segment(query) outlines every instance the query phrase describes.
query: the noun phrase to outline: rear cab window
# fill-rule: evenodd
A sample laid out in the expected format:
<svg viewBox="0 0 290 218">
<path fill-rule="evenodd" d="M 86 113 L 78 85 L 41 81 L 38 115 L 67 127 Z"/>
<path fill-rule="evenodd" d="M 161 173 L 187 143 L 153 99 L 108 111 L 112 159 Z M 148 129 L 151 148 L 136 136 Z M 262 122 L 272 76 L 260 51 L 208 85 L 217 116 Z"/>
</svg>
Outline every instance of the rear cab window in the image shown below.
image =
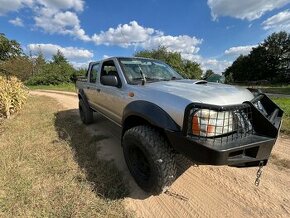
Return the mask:
<svg viewBox="0 0 290 218">
<path fill-rule="evenodd" d="M 99 75 L 99 69 L 100 63 L 94 63 L 91 68 L 90 70 L 89 77 L 89 83 L 96 83 L 98 75 Z"/>
</svg>

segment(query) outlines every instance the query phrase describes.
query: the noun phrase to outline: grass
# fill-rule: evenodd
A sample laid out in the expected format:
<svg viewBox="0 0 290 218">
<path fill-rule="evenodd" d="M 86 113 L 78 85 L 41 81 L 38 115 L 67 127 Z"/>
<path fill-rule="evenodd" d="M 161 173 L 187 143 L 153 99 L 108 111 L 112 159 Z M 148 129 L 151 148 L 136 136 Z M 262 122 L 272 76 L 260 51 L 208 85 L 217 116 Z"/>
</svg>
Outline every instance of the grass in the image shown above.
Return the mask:
<svg viewBox="0 0 290 218">
<path fill-rule="evenodd" d="M 15 118 L 2 121 L 0 136 L 0 217 L 119 217 L 128 216 L 122 204 L 122 198 L 127 195 L 127 190 L 123 183 L 121 175 L 112 162 L 100 160 L 97 156 L 97 145 L 99 141 L 104 140 L 107 136 L 98 136 L 92 137 L 78 121 L 78 114 L 74 111 L 59 111 L 60 107 L 55 100 L 44 97 L 30 97 L 22 111 Z"/>
<path fill-rule="evenodd" d="M 29 89 L 34 90 L 51 90 L 64 91 L 73 92 L 77 91 L 75 89 L 75 84 L 73 83 L 66 83 L 68 84 L 52 85 L 44 85 L 32 86 L 28 86 Z"/>
<path fill-rule="evenodd" d="M 282 132 L 286 134 L 290 135 L 290 98 L 278 98 L 274 97 L 276 98 L 270 98 L 276 103 L 277 103 L 284 112 L 283 122 L 282 125 L 281 132 Z"/>
<path fill-rule="evenodd" d="M 290 85 L 286 86 L 274 87 L 269 87 L 261 88 L 262 91 L 266 93 L 281 94 L 290 95 Z"/>
</svg>

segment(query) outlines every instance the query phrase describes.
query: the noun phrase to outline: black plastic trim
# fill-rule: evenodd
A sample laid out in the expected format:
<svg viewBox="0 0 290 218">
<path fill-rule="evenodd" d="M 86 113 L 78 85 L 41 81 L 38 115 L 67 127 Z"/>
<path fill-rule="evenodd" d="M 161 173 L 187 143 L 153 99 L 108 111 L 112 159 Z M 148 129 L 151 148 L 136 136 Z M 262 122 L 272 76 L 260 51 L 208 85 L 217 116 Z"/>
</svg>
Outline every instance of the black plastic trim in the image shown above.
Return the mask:
<svg viewBox="0 0 290 218">
<path fill-rule="evenodd" d="M 125 107 L 123 114 L 122 127 L 125 123 L 127 118 L 131 116 L 137 116 L 144 119 L 150 123 L 152 125 L 163 129 L 168 130 L 179 132 L 181 131 L 181 129 L 179 125 L 161 108 L 157 105 L 147 101 L 138 100 L 130 103 Z"/>
</svg>

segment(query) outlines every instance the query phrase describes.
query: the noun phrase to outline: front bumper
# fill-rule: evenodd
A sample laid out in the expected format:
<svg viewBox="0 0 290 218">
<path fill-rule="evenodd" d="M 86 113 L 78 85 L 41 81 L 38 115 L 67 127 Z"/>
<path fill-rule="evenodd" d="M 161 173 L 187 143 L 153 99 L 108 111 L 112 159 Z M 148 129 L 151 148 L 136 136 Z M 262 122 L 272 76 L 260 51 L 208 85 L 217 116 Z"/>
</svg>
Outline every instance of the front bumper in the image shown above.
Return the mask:
<svg viewBox="0 0 290 218">
<path fill-rule="evenodd" d="M 249 166 L 258 166 L 261 160 L 266 165 L 279 133 L 283 111 L 264 94 L 260 94 L 249 102 L 245 102 L 241 105 L 227 106 L 220 106 L 200 104 L 192 104 L 187 107 L 184 121 L 183 132 L 179 132 L 165 131 L 170 142 L 176 151 L 186 156 L 193 161 L 200 163 L 198 164 L 221 165 L 226 165 L 242 167 Z M 237 110 L 237 108 L 249 108 L 251 119 L 252 131 L 245 134 L 240 134 L 236 133 L 237 137 L 233 137 L 236 134 L 218 137 L 200 137 L 189 134 L 189 124 L 190 110 L 197 107 L 208 108 L 220 111 Z M 255 106 L 257 102 L 263 105 L 263 112 Z"/>
</svg>

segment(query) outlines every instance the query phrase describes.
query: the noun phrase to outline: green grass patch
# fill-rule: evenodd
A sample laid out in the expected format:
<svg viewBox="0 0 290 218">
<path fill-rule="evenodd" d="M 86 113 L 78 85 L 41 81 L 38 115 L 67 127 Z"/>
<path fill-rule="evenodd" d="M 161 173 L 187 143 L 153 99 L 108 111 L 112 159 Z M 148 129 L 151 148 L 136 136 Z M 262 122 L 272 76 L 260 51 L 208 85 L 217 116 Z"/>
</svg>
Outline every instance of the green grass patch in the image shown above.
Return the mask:
<svg viewBox="0 0 290 218">
<path fill-rule="evenodd" d="M 22 110 L 12 119 L 4 120 L 1 125 L 0 140 L 0 217 L 122 217 L 131 216 L 126 213 L 121 200 L 127 195 L 127 190 L 123 182 L 122 177 L 113 162 L 101 160 L 97 157 L 99 141 L 107 139 L 103 135 L 92 137 L 80 122 L 76 110 L 61 110 L 56 101 L 50 98 L 31 96 Z"/>
<path fill-rule="evenodd" d="M 290 98 L 278 98 L 274 97 L 276 98 L 272 98 L 273 101 L 280 106 L 280 107 L 284 112 L 283 121 L 281 131 L 286 134 L 290 135 Z"/>
<path fill-rule="evenodd" d="M 32 86 L 28 86 L 29 89 L 34 90 L 51 90 L 62 91 L 75 92 L 76 88 L 75 90 L 75 84 L 73 83 L 65 83 L 67 84 L 51 85 L 42 85 Z"/>
<path fill-rule="evenodd" d="M 274 87 L 269 87 L 261 88 L 262 91 L 266 93 L 279 94 L 281 94 L 290 95 L 290 85 L 286 86 Z"/>
</svg>

